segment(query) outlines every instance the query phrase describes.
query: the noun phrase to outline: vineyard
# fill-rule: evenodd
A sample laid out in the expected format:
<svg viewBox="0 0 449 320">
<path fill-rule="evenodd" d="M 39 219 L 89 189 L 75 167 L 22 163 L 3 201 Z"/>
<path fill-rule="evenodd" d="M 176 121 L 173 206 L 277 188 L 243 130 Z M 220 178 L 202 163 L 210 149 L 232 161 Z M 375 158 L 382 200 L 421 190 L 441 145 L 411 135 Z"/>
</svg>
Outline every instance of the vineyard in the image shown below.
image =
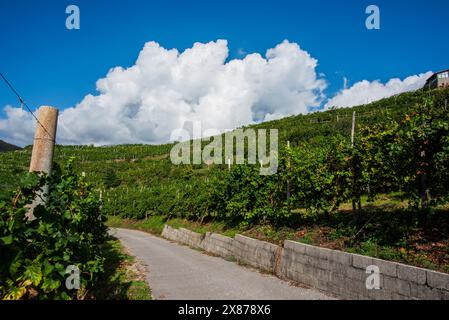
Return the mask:
<svg viewBox="0 0 449 320">
<path fill-rule="evenodd" d="M 366 105 L 296 116 L 256 125 L 251 128 L 279 129 L 279 167 L 277 175 L 261 176 L 257 165 L 232 165 L 229 171 L 227 165 L 172 165 L 168 156 L 173 144 L 159 145 L 128 145 L 103 147 L 85 146 L 56 146 L 55 163 L 63 163 L 72 156 L 76 157 L 74 169 L 88 183 L 100 203 L 102 214 L 126 219 L 145 220 L 162 216 L 164 220 L 181 219 L 203 225 L 219 222 L 257 237 L 273 241 L 284 235 L 301 241 L 378 256 L 449 272 L 449 110 L 447 106 L 449 89 L 406 93 Z M 17 189 L 21 177 L 28 168 L 31 150 L 30 145 L 22 150 L 0 153 L 0 189 L 6 192 Z M 355 142 L 351 145 L 351 123 L 354 110 L 356 114 Z"/>
</svg>

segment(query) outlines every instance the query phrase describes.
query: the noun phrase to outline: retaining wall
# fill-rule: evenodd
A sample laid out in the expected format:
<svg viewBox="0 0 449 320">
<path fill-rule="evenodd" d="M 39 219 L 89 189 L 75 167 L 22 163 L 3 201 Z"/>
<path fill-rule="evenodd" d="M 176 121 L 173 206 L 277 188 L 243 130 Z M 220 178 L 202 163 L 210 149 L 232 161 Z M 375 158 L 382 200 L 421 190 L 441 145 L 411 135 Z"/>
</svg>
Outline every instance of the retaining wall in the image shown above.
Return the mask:
<svg viewBox="0 0 449 320">
<path fill-rule="evenodd" d="M 449 300 L 449 274 L 442 273 L 389 261 L 312 246 L 291 241 L 285 241 L 283 254 L 281 262 L 281 275 L 288 279 L 294 280 L 325 291 L 331 292 L 345 298 L 362 299 L 380 299 L 384 300 L 411 299 Z M 368 266 L 378 266 L 380 274 L 380 289 L 367 290 L 366 281 L 370 274 L 366 272 Z"/>
<path fill-rule="evenodd" d="M 208 232 L 205 236 L 202 243 L 202 248 L 206 251 L 225 258 L 230 258 L 234 256 L 234 239 L 232 238 L 217 234 Z"/>
<path fill-rule="evenodd" d="M 233 242 L 234 250 L 234 256 L 238 262 L 242 262 L 256 268 L 277 274 L 277 267 L 281 258 L 282 252 L 282 248 L 276 245 L 267 242 L 261 241 L 240 235 L 236 235 Z"/>
<path fill-rule="evenodd" d="M 381 299 L 385 300 L 410 299 L 449 300 L 449 274 L 443 273 L 402 264 L 344 252 L 309 245 L 286 240 L 283 247 L 279 246 L 240 235 L 236 235 L 234 239 L 217 234 L 209 233 L 202 235 L 183 228 L 175 229 L 165 226 L 161 236 L 226 258 L 233 257 L 238 261 L 265 271 L 271 272 L 281 278 L 298 282 L 328 292 L 335 294 L 342 298 L 357 299 Z M 369 265 L 378 267 L 380 274 L 380 289 L 367 290 L 366 283 L 367 279 L 371 274 L 366 272 Z"/>
<path fill-rule="evenodd" d="M 168 239 L 182 243 L 190 246 L 194 248 L 201 249 L 214 254 L 225 258 L 229 258 L 234 257 L 234 239 L 232 238 L 221 235 L 208 232 L 204 235 L 194 232 L 184 228 L 175 229 L 167 225 L 165 225 L 162 232 L 162 236 Z"/>
</svg>

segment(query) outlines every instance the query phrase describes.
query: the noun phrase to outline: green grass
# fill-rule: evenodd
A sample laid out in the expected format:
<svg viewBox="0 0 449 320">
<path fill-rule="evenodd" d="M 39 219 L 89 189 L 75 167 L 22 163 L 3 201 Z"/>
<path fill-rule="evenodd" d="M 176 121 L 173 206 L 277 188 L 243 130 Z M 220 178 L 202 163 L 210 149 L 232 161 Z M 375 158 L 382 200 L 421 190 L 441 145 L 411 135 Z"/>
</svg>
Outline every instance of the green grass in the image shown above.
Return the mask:
<svg viewBox="0 0 449 320">
<path fill-rule="evenodd" d="M 219 233 L 229 237 L 234 237 L 238 233 L 244 231 L 237 227 L 230 227 L 226 224 L 222 222 L 212 222 L 204 223 L 194 222 L 184 219 L 179 218 L 175 218 L 167 221 L 167 225 L 177 229 L 182 227 L 193 231 L 202 234 L 209 232 L 215 233 Z"/>
<path fill-rule="evenodd" d="M 103 255 L 106 259 L 105 264 L 105 272 L 101 277 L 98 285 L 92 294 L 99 300 L 151 300 L 151 291 L 148 285 L 144 279 L 143 275 L 138 274 L 138 272 L 132 268 L 135 263 L 135 258 L 127 254 L 124 249 L 119 240 L 115 239 L 110 240 L 102 247 Z"/>
<path fill-rule="evenodd" d="M 221 222 L 217 222 L 201 223 L 179 218 L 167 219 L 163 216 L 155 215 L 156 216 L 151 216 L 144 220 L 125 219 L 115 216 L 109 216 L 107 223 L 108 227 L 135 229 L 151 233 L 157 235 L 161 234 L 165 224 L 166 224 L 176 229 L 185 228 L 204 235 L 207 232 L 219 233 L 229 237 L 233 237 L 238 233 L 242 232 L 244 230 L 237 228 L 232 228 Z"/>
<path fill-rule="evenodd" d="M 124 228 L 135 229 L 151 233 L 157 235 L 161 234 L 165 224 L 166 223 L 163 216 L 151 216 L 145 220 L 141 220 L 125 219 L 119 217 L 113 216 L 108 217 L 107 225 L 110 227 L 117 228 Z"/>
<path fill-rule="evenodd" d="M 305 234 L 303 237 L 298 240 L 300 242 L 305 244 L 309 244 L 309 245 L 313 244 L 313 240 L 311 238 L 309 234 Z"/>
</svg>

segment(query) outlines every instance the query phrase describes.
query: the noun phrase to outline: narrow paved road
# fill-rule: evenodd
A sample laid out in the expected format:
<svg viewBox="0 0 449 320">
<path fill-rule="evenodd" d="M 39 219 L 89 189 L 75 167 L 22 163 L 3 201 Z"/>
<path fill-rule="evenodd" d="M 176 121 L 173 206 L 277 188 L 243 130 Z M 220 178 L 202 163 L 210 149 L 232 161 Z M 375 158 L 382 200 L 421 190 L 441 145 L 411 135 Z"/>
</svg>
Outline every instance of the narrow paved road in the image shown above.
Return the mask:
<svg viewBox="0 0 449 320">
<path fill-rule="evenodd" d="M 292 286 L 288 282 L 281 280 L 274 276 L 259 273 L 258 271 L 243 267 L 237 264 L 218 257 L 214 257 L 189 248 L 151 235 L 140 231 L 123 229 L 113 229 L 112 234 L 119 239 L 129 251 L 147 266 L 147 278 L 154 299 L 177 299 L 181 300 L 188 299 L 199 300 L 216 299 L 269 300 L 267 299 L 280 300 L 327 299 L 331 298 L 316 290 Z"/>
</svg>

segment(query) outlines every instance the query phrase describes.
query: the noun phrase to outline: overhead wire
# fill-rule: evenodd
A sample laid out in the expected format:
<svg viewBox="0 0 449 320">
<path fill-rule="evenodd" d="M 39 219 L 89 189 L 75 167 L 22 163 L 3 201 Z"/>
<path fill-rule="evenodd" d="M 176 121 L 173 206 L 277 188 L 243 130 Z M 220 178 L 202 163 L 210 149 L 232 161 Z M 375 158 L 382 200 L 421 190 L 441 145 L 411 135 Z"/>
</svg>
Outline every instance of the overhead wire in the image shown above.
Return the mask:
<svg viewBox="0 0 449 320">
<path fill-rule="evenodd" d="M 43 129 L 51 140 L 53 140 L 56 144 L 56 138 L 50 134 L 43 124 L 41 123 L 37 117 L 33 112 L 31 109 L 21 96 L 14 87 L 0 71 L 0 76 L 13 93 L 15 94 L 19 101 L 21 105 L 21 107 L 25 106 L 28 111 Z"/>
</svg>

